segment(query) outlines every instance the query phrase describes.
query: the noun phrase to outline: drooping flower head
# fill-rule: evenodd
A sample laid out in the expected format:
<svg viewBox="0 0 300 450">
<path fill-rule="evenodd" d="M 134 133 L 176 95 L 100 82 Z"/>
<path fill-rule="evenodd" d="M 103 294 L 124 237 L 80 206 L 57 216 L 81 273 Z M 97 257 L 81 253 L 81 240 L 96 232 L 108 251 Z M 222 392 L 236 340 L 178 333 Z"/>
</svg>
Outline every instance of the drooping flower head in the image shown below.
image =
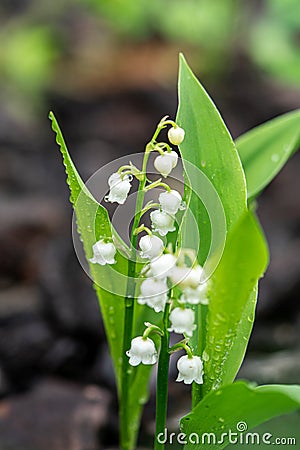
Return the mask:
<svg viewBox="0 0 300 450">
<path fill-rule="evenodd" d="M 160 312 L 164 310 L 168 297 L 167 293 L 168 289 L 166 279 L 147 278 L 143 281 L 140 288 L 140 295 L 137 300 L 139 304 L 143 305 L 145 304 L 150 307 L 154 309 L 155 312 Z"/>
<path fill-rule="evenodd" d="M 170 317 L 171 326 L 169 329 L 170 332 L 173 331 L 176 333 L 185 334 L 190 337 L 192 336 L 193 332 L 196 328 L 195 322 L 195 314 L 193 310 L 188 308 L 182 308 L 178 307 L 171 311 Z"/>
<path fill-rule="evenodd" d="M 171 190 L 170 192 L 167 191 L 160 194 L 159 197 L 159 201 L 162 211 L 173 216 L 176 214 L 182 203 L 182 198 L 180 194 L 180 193 L 175 190 Z"/>
<path fill-rule="evenodd" d="M 168 277 L 170 277 L 172 273 L 176 266 L 176 257 L 172 254 L 164 254 L 152 261 L 149 265 L 149 269 L 147 273 L 148 278 L 149 276 L 154 277 L 158 279 L 164 279 L 164 280 Z"/>
<path fill-rule="evenodd" d="M 172 276 L 171 278 L 173 283 L 177 285 L 182 289 L 188 288 L 196 289 L 200 284 L 201 276 L 203 273 L 203 269 L 200 265 L 196 265 L 196 266 L 192 268 L 190 267 L 178 267 L 173 271 Z"/>
<path fill-rule="evenodd" d="M 194 305 L 199 304 L 208 305 L 209 301 L 207 293 L 207 283 L 204 283 L 199 285 L 196 289 L 189 287 L 184 288 L 181 295 L 180 300 L 185 303 L 190 303 L 188 304 Z"/>
<path fill-rule="evenodd" d="M 147 235 L 141 238 L 139 242 L 139 246 L 141 250 L 140 256 L 143 258 L 151 260 L 161 255 L 164 249 L 164 244 L 162 240 L 158 236 L 152 235 L 151 236 Z"/>
<path fill-rule="evenodd" d="M 203 383 L 203 366 L 201 358 L 198 356 L 194 356 L 190 357 L 187 355 L 183 355 L 185 356 L 180 357 L 177 363 L 177 368 L 179 372 L 178 376 L 176 380 L 178 382 L 182 381 L 186 384 L 190 384 L 195 381 L 198 385 Z"/>
<path fill-rule="evenodd" d="M 139 336 L 132 339 L 131 344 L 131 348 L 125 353 L 129 358 L 129 362 L 132 366 L 136 366 L 141 363 L 147 365 L 151 365 L 157 362 L 158 357 L 154 342 L 150 338 L 146 338 Z"/>
<path fill-rule="evenodd" d="M 110 191 L 107 197 L 106 196 L 106 200 L 112 203 L 116 202 L 120 204 L 124 204 L 126 200 L 131 187 L 130 178 L 127 174 L 123 176 L 119 173 L 114 173 L 108 178 L 108 183 L 110 187 Z"/>
<path fill-rule="evenodd" d="M 114 258 L 114 257 L 116 253 L 116 249 L 113 243 L 111 242 L 107 242 L 103 239 L 101 239 L 94 244 L 92 248 L 93 250 L 93 256 L 90 260 L 91 263 L 96 264 L 104 265 L 109 264 L 115 264 L 116 262 Z"/>
<path fill-rule="evenodd" d="M 155 210 L 150 213 L 150 218 L 152 223 L 152 227 L 153 231 L 157 232 L 162 236 L 164 236 L 169 232 L 175 231 L 174 220 L 174 218 L 170 215 L 165 212 L 157 210 Z"/>
<path fill-rule="evenodd" d="M 157 156 L 154 162 L 154 166 L 157 171 L 164 177 L 167 177 L 174 168 L 176 167 L 178 159 L 178 156 L 176 152 L 172 150 L 171 152 L 166 151 L 161 155 Z"/>
</svg>

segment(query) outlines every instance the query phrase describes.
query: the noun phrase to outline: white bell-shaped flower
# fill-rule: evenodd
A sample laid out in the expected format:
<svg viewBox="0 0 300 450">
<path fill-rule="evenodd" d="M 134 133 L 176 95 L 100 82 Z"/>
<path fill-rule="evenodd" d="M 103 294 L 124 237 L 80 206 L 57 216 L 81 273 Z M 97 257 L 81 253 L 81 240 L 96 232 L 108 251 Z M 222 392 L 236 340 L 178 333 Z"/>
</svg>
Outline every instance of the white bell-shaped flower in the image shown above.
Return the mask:
<svg viewBox="0 0 300 450">
<path fill-rule="evenodd" d="M 189 357 L 187 354 L 178 359 L 177 368 L 179 372 L 178 376 L 176 380 L 178 382 L 182 381 L 186 384 L 190 384 L 195 381 L 198 385 L 203 383 L 203 366 L 201 358 L 198 356 Z"/>
<path fill-rule="evenodd" d="M 174 270 L 172 274 L 171 279 L 174 284 L 179 286 L 182 290 L 188 287 L 195 289 L 199 286 L 202 273 L 203 273 L 203 268 L 199 265 L 196 266 L 192 268 L 190 267 L 178 267 Z"/>
<path fill-rule="evenodd" d="M 139 242 L 139 246 L 141 250 L 140 256 L 147 259 L 151 260 L 161 255 L 164 249 L 164 244 L 162 240 L 157 236 L 153 235 L 149 236 L 150 235 L 146 235 L 141 238 Z"/>
<path fill-rule="evenodd" d="M 209 301 L 207 294 L 207 283 L 204 283 L 199 285 L 196 289 L 189 287 L 184 288 L 182 294 L 180 298 L 181 301 L 187 303 L 194 305 L 198 304 L 207 305 L 208 305 Z"/>
<path fill-rule="evenodd" d="M 152 227 L 153 231 L 157 232 L 162 236 L 164 236 L 169 232 L 175 231 L 174 220 L 174 218 L 168 214 L 162 211 L 158 210 L 155 210 L 150 213 L 150 218 L 152 223 Z"/>
<path fill-rule="evenodd" d="M 178 159 L 178 156 L 176 152 L 172 150 L 172 151 L 168 152 L 168 151 L 163 152 L 163 154 L 156 157 L 154 161 L 154 166 L 157 171 L 166 178 L 175 167 L 176 167 Z"/>
<path fill-rule="evenodd" d="M 105 242 L 105 240 L 101 239 L 94 244 L 92 248 L 93 250 L 93 256 L 90 260 L 91 263 L 96 264 L 104 265 L 109 264 L 115 264 L 116 262 L 114 258 L 114 257 L 116 253 L 116 249 L 113 243 L 109 242 Z"/>
<path fill-rule="evenodd" d="M 140 295 L 137 300 L 139 304 L 143 305 L 145 304 L 150 307 L 154 309 L 155 312 L 160 312 L 164 310 L 168 297 L 167 293 L 168 289 L 166 281 L 161 279 L 150 278 L 144 280 L 141 285 L 140 291 Z"/>
<path fill-rule="evenodd" d="M 107 197 L 106 196 L 106 200 L 112 203 L 116 202 L 120 204 L 124 204 L 126 200 L 131 187 L 130 178 L 128 175 L 126 175 L 122 177 L 121 174 L 117 173 L 113 173 L 108 179 L 108 183 L 110 187 L 110 191 Z"/>
<path fill-rule="evenodd" d="M 162 211 L 173 216 L 176 214 L 182 203 L 182 198 L 180 194 L 180 193 L 175 190 L 171 190 L 170 192 L 166 191 L 160 194 L 159 197 L 159 201 Z"/>
<path fill-rule="evenodd" d="M 176 265 L 176 257 L 172 254 L 164 254 L 159 257 L 151 262 L 149 266 L 149 271 L 147 272 L 147 276 L 156 277 L 154 278 L 162 279 L 166 279 L 166 278 L 171 276 L 173 270 L 175 269 Z"/>
<path fill-rule="evenodd" d="M 169 329 L 170 332 L 174 331 L 176 333 L 183 334 L 183 333 L 190 337 L 192 336 L 193 332 L 196 328 L 195 322 L 195 314 L 193 310 L 188 308 L 182 308 L 178 307 L 171 311 L 169 318 L 170 318 L 171 326 Z"/>
<path fill-rule="evenodd" d="M 173 127 L 169 129 L 168 134 L 168 138 L 172 145 L 180 145 L 183 141 L 185 136 L 185 132 L 181 127 L 177 126 L 178 127 Z"/>
<path fill-rule="evenodd" d="M 130 365 L 135 366 L 139 365 L 141 363 L 147 365 L 151 365 L 157 363 L 158 357 L 154 342 L 149 338 L 143 338 L 141 335 L 132 339 L 131 344 L 131 348 L 125 353 L 129 358 Z"/>
</svg>

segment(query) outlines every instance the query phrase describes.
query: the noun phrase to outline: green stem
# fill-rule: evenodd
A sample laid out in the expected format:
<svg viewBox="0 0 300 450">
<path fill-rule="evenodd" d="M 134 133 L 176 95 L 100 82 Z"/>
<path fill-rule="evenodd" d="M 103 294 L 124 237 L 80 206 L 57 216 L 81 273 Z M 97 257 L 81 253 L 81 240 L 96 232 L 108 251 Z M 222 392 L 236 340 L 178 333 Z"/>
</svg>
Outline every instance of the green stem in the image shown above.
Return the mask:
<svg viewBox="0 0 300 450">
<path fill-rule="evenodd" d="M 122 450 L 131 450 L 134 444 L 131 442 L 131 438 L 129 430 L 130 420 L 128 416 L 129 392 L 131 369 L 126 352 L 130 348 L 133 329 L 134 303 L 135 291 L 136 261 L 136 256 L 137 236 L 135 232 L 139 225 L 142 213 L 144 198 L 145 194 L 144 190 L 147 178 L 146 177 L 146 172 L 147 164 L 152 145 L 158 134 L 157 129 L 149 145 L 147 145 L 143 161 L 142 170 L 143 178 L 140 180 L 138 190 L 136 203 L 134 220 L 131 233 L 132 257 L 128 262 L 128 277 L 127 290 L 125 300 L 124 329 L 123 334 L 122 365 L 121 385 L 120 406 L 120 445 Z"/>
<path fill-rule="evenodd" d="M 206 320 L 208 309 L 206 305 L 199 304 L 195 309 L 195 318 L 199 328 L 198 331 L 198 337 L 197 348 L 195 349 L 195 353 L 200 356 L 202 355 L 205 348 L 206 341 Z M 204 395 L 203 384 L 198 384 L 194 382 L 192 386 L 192 408 L 194 408 L 202 399 Z"/>
<path fill-rule="evenodd" d="M 163 321 L 163 330 L 164 334 L 161 339 L 161 343 L 160 354 L 158 364 L 157 378 L 156 397 L 156 419 L 155 450 L 160 450 L 165 448 L 164 444 L 158 442 L 157 436 L 158 438 L 159 433 L 163 433 L 166 426 L 167 409 L 168 399 L 168 382 L 169 362 L 170 358 L 169 349 L 169 333 L 168 331 L 169 321 L 170 303 L 168 302 L 165 307 Z"/>
</svg>

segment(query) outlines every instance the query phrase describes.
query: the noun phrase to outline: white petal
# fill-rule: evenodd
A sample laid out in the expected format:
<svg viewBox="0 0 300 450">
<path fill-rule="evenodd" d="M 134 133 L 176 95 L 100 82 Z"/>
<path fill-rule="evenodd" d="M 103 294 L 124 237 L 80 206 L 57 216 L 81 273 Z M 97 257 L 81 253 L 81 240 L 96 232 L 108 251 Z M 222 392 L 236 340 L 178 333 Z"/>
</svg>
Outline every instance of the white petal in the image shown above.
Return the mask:
<svg viewBox="0 0 300 450">
<path fill-rule="evenodd" d="M 196 356 L 189 358 L 187 354 L 178 359 L 177 366 L 178 370 L 181 377 L 185 384 L 190 384 L 194 381 L 200 384 L 204 381 L 202 379 L 203 369 L 203 365 L 200 357 Z"/>
<path fill-rule="evenodd" d="M 174 151 L 173 150 L 170 152 L 168 152 L 168 157 L 171 158 L 172 162 L 172 168 L 175 168 L 177 164 L 178 160 L 178 154 Z"/>
<path fill-rule="evenodd" d="M 164 254 L 159 257 L 150 263 L 150 270 L 148 275 L 151 276 L 165 279 L 166 277 L 170 277 L 173 271 L 175 270 L 176 266 L 176 258 L 174 255 L 170 254 Z M 165 282 L 166 284 L 166 279 Z"/>
<path fill-rule="evenodd" d="M 142 362 L 140 357 L 136 356 L 131 356 L 129 360 L 129 364 L 133 366 L 137 366 L 138 365 Z"/>
<path fill-rule="evenodd" d="M 193 268 L 185 267 L 179 267 L 173 272 L 172 277 L 172 282 L 177 285 L 177 284 L 183 289 L 190 287 L 188 288 L 196 289 L 200 284 L 201 276 L 203 272 L 203 268 L 199 265 L 197 265 L 197 266 Z"/>
<path fill-rule="evenodd" d="M 177 212 L 181 204 L 182 200 L 180 193 L 174 190 L 169 191 L 171 192 L 164 192 L 159 195 L 159 202 L 161 206 L 163 212 L 165 212 L 171 215 L 175 215 Z"/>
<path fill-rule="evenodd" d="M 152 236 L 146 235 L 141 238 L 139 242 L 139 246 L 142 250 L 141 255 L 142 258 L 146 258 L 151 260 L 157 257 L 163 252 L 164 248 L 164 244 L 162 240 L 157 236 L 153 235 Z"/>
<path fill-rule="evenodd" d="M 207 287 L 208 289 L 207 283 L 202 283 L 204 284 L 201 284 L 195 289 L 188 287 L 184 288 L 180 300 L 190 304 L 195 305 L 200 303 L 204 305 L 208 305 L 209 301 L 207 295 Z"/>
<path fill-rule="evenodd" d="M 116 262 L 114 258 L 116 251 L 116 249 L 113 243 L 109 242 L 105 242 L 105 240 L 101 239 L 94 244 L 92 248 L 94 253 L 92 259 L 91 257 L 90 262 L 95 263 L 93 264 L 97 263 L 101 265 L 109 264 L 113 264 Z"/>
<path fill-rule="evenodd" d="M 168 151 L 163 153 L 165 154 L 157 156 L 154 162 L 154 166 L 157 171 L 166 178 L 172 170 L 174 166 L 174 157 L 168 155 Z"/>
<path fill-rule="evenodd" d="M 177 307 L 171 312 L 170 317 L 171 326 L 168 331 L 173 331 L 180 334 L 184 333 L 188 336 L 192 336 L 193 332 L 196 328 L 196 325 L 194 323 L 195 318 L 195 314 L 192 309 L 186 308 L 185 309 Z"/>
<path fill-rule="evenodd" d="M 121 180 L 121 175 L 118 173 L 114 173 L 109 177 L 108 182 L 109 186 L 111 187 L 120 182 Z"/>
<path fill-rule="evenodd" d="M 128 180 L 125 180 L 117 182 L 110 187 L 110 191 L 108 196 L 107 199 L 110 203 L 116 202 L 123 205 L 126 200 L 131 187 L 131 185 L 129 181 Z"/>
<path fill-rule="evenodd" d="M 168 232 L 174 231 L 176 229 L 174 225 L 174 218 L 168 214 L 162 211 L 157 210 L 150 212 L 150 217 L 152 224 L 152 226 L 153 230 L 158 232 L 161 236 L 165 236 Z"/>
<path fill-rule="evenodd" d="M 106 261 L 100 256 L 95 256 L 91 258 L 90 257 L 89 261 L 94 264 L 105 265 L 106 263 Z"/>
<path fill-rule="evenodd" d="M 154 342 L 149 338 L 143 338 L 142 336 L 138 336 L 131 340 L 131 346 L 130 350 L 125 353 L 130 358 L 129 362 L 132 366 L 136 366 L 141 363 L 146 364 L 154 364 L 157 360 L 157 353 Z"/>
</svg>

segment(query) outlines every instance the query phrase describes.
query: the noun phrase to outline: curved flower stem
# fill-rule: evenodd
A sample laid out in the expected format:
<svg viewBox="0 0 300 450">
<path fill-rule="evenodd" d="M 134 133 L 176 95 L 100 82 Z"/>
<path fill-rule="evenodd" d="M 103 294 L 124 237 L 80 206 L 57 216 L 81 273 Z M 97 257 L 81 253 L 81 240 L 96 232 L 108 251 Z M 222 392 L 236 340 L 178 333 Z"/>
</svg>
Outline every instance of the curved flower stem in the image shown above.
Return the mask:
<svg viewBox="0 0 300 450">
<path fill-rule="evenodd" d="M 123 339 L 121 378 L 120 401 L 120 446 L 122 450 L 131 450 L 134 446 L 129 430 L 130 418 L 128 415 L 130 378 L 131 374 L 131 370 L 126 352 L 130 348 L 133 328 L 134 304 L 135 291 L 136 261 L 136 254 L 137 236 L 134 231 L 139 227 L 142 212 L 145 193 L 144 190 L 147 180 L 146 175 L 147 164 L 150 153 L 154 147 L 154 143 L 159 133 L 163 127 L 159 125 L 156 130 L 149 144 L 147 144 L 143 160 L 141 175 L 138 190 L 136 203 L 134 220 L 131 233 L 132 257 L 128 262 L 128 277 L 127 290 L 125 300 L 124 324 Z"/>
<path fill-rule="evenodd" d="M 161 178 L 154 182 L 153 182 L 145 187 L 144 190 L 144 192 L 146 192 L 152 189 L 157 187 L 161 187 L 165 188 L 167 192 L 170 192 L 171 190 L 170 186 L 168 184 L 161 182 Z"/>
<path fill-rule="evenodd" d="M 159 433 L 163 433 L 166 426 L 167 407 L 168 401 L 168 382 L 169 362 L 170 358 L 169 349 L 169 334 L 168 330 L 169 322 L 170 303 L 168 301 L 164 309 L 163 323 L 163 330 L 164 334 L 161 338 L 161 343 L 160 354 L 158 364 L 157 378 L 156 395 L 156 422 L 155 445 L 155 450 L 160 450 L 165 448 L 165 445 L 159 442 L 157 438 Z"/>
<path fill-rule="evenodd" d="M 195 319 L 199 326 L 199 331 L 196 352 L 197 355 L 202 356 L 203 350 L 204 352 L 206 341 L 205 343 L 206 333 L 206 320 L 208 309 L 206 305 L 199 304 L 195 309 Z M 194 382 L 192 386 L 192 407 L 194 408 L 202 399 L 204 395 L 203 388 L 203 384 L 198 384 Z"/>
</svg>

